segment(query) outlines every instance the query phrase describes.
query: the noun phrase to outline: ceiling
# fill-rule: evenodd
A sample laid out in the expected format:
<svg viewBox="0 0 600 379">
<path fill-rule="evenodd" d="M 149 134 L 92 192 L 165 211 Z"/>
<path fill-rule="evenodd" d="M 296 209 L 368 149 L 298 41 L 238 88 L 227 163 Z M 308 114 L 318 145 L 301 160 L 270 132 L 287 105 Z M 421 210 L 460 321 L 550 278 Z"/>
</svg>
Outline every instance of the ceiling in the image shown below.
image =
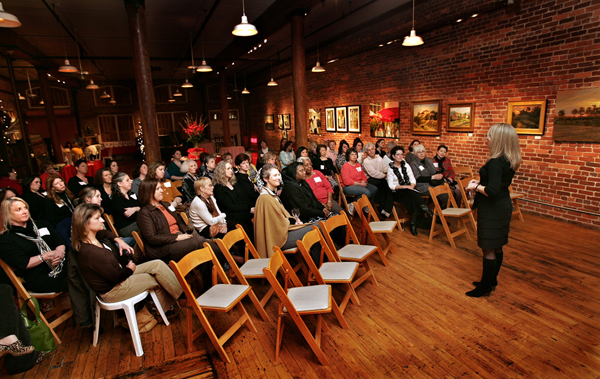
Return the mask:
<svg viewBox="0 0 600 379">
<path fill-rule="evenodd" d="M 409 0 L 246 0 L 245 11 L 249 21 L 257 27 L 259 35 L 251 37 L 234 37 L 231 32 L 234 26 L 240 22 L 242 13 L 242 0 L 145 0 L 148 51 L 151 61 L 153 79 L 180 82 L 195 75 L 196 80 L 214 77 L 216 70 L 234 65 L 237 73 L 245 72 L 249 74 L 289 60 L 291 55 L 290 15 L 299 10 L 305 11 L 305 47 L 308 52 L 315 50 L 318 40 L 321 47 L 340 38 L 357 26 L 368 28 L 369 21 L 393 11 L 398 13 L 403 23 L 410 19 L 412 7 Z M 22 23 L 21 27 L 13 29 L 0 28 L 0 52 L 13 58 L 17 80 L 26 80 L 26 74 L 37 79 L 37 72 L 32 66 L 48 66 L 54 74 L 66 57 L 77 67 L 89 72 L 83 79 L 93 79 L 100 84 L 113 81 L 134 79 L 132 49 L 125 0 L 3 0 L 2 4 L 6 12 L 16 15 Z M 215 71 L 209 74 L 195 73 L 186 68 L 192 64 L 192 51 L 195 65 L 200 65 L 203 55 Z M 6 66 L 1 64 L 0 76 L 8 77 Z M 81 75 L 73 75 L 67 84 L 75 84 Z M 190 40 L 194 46 L 190 50 Z"/>
</svg>

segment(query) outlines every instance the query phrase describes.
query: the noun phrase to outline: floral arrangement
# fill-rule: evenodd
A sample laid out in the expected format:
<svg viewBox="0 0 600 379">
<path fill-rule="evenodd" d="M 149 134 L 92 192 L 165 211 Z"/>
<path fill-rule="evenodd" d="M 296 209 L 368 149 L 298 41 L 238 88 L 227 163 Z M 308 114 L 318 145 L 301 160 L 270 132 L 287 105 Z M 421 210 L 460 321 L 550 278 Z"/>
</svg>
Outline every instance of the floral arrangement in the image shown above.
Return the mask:
<svg viewBox="0 0 600 379">
<path fill-rule="evenodd" d="M 188 154 L 187 157 L 188 159 L 197 160 L 199 159 L 201 154 L 206 152 L 207 154 L 207 151 L 203 148 L 193 147 L 195 148 L 190 148 L 187 150 Z"/>
<path fill-rule="evenodd" d="M 187 141 L 192 143 L 196 146 L 204 140 L 204 135 L 203 133 L 207 126 L 207 125 L 202 119 L 202 117 L 199 118 L 191 116 L 188 113 L 182 120 L 183 123 L 181 125 L 184 131 L 188 136 Z"/>
</svg>

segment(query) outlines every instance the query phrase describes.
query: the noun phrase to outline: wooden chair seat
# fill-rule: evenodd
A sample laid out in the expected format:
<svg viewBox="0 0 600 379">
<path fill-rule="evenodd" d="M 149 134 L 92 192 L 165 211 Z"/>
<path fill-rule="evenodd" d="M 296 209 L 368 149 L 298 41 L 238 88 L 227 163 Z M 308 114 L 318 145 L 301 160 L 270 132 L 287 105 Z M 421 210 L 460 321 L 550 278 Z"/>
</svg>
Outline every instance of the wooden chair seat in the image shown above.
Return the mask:
<svg viewBox="0 0 600 379">
<path fill-rule="evenodd" d="M 369 223 L 371 230 L 375 233 L 391 233 L 397 225 L 397 221 L 373 221 Z"/>
<path fill-rule="evenodd" d="M 355 207 L 361 218 L 362 225 L 360 242 L 366 242 L 366 238 L 367 234 L 371 239 L 376 247 L 382 261 L 385 266 L 389 266 L 389 262 L 386 255 L 393 252 L 393 245 L 388 235 L 393 232 L 398 225 L 397 221 L 380 221 L 372 205 L 365 194 L 354 203 Z M 381 234 L 386 244 L 382 247 L 377 238 L 376 234 Z M 362 210 L 367 207 L 369 211 L 365 214 Z M 366 235 L 364 233 L 366 230 Z"/>
<path fill-rule="evenodd" d="M 512 199 L 524 198 L 525 196 L 525 194 L 523 193 L 510 193 L 510 197 L 512 201 Z"/>
<path fill-rule="evenodd" d="M 269 258 L 263 258 L 259 259 L 251 259 L 244 263 L 240 268 L 241 273 L 247 278 L 264 278 L 263 269 L 268 266 Z"/>
<path fill-rule="evenodd" d="M 319 271 L 324 280 L 329 283 L 342 282 L 344 283 L 352 279 L 355 275 L 358 269 L 358 262 L 326 262 L 321 265 Z"/>
<path fill-rule="evenodd" d="M 447 208 L 442 210 L 442 214 L 443 212 L 444 216 L 459 217 L 469 214 L 471 210 L 467 208 Z"/>
<path fill-rule="evenodd" d="M 331 309 L 331 285 L 313 285 L 315 286 L 301 287 L 294 287 L 289 289 L 287 295 L 290 301 L 296 310 L 300 315 L 316 313 L 314 311 L 322 311 Z M 284 306 L 283 311 L 287 313 L 289 311 Z"/>
<path fill-rule="evenodd" d="M 251 287 L 247 285 L 233 284 L 216 284 L 203 294 L 196 299 L 197 302 L 203 310 L 214 310 L 227 311 L 231 309 L 238 301 L 249 293 Z"/>
<path fill-rule="evenodd" d="M 458 208 L 453 195 L 447 183 L 442 185 L 428 188 L 435 206 L 429 238 L 429 242 L 431 242 L 434 236 L 445 233 L 452 247 L 457 248 L 453 238 L 465 233 L 468 239 L 472 240 L 463 218 L 465 216 L 472 216 L 472 210 L 469 208 Z M 459 225 L 459 229 L 452 233 L 446 219 L 448 217 L 457 218 Z M 448 194 L 448 207 L 442 210 L 437 197 L 442 194 Z M 442 229 L 435 231 L 437 218 L 439 218 L 442 224 Z"/>
<path fill-rule="evenodd" d="M 341 259 L 352 260 L 360 261 L 365 259 L 377 251 L 377 247 L 372 245 L 366 245 L 348 244 L 342 248 L 337 251 Z"/>
</svg>

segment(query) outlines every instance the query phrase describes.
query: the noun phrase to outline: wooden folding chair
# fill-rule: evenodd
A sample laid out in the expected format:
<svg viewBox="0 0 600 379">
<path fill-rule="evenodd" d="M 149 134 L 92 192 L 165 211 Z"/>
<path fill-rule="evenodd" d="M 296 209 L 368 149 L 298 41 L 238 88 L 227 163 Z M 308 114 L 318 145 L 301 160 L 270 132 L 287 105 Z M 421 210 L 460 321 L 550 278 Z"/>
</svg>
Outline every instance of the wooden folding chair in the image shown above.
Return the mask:
<svg viewBox="0 0 600 379">
<path fill-rule="evenodd" d="M 352 285 L 359 265 L 357 262 L 342 262 L 332 254 L 325 240 L 317 227 L 313 225 L 313 230 L 305 234 L 302 239 L 297 242 L 298 247 L 309 269 L 308 281 L 307 286 L 311 281 L 316 281 L 318 285 L 331 284 L 344 284 L 347 288 L 346 292 L 342 300 L 339 304 L 339 308 L 342 314 L 350 300 L 360 306 L 360 302 L 356 294 Z M 321 244 L 321 255 L 318 263 L 314 262 L 310 254 L 310 248 L 316 244 Z M 323 263 L 323 257 L 325 252 L 330 261 Z"/>
<path fill-rule="evenodd" d="M 185 293 L 187 305 L 186 309 L 187 329 L 187 345 L 188 351 L 192 350 L 193 341 L 206 332 L 223 361 L 230 363 L 230 359 L 223 347 L 227 341 L 242 325 L 246 324 L 250 330 L 256 333 L 257 331 L 252 321 L 244 307 L 240 301 L 252 291 L 251 286 L 239 284 L 231 284 L 208 243 L 204 243 L 204 248 L 190 252 L 178 262 L 170 261 L 169 265 L 175 274 Z M 215 275 L 213 275 L 213 286 L 200 296 L 195 296 L 185 278 L 188 273 L 201 264 L 209 261 L 213 262 L 213 273 L 215 270 L 223 283 L 218 285 Z M 218 337 L 211 325 L 204 312 L 208 311 L 221 312 L 229 312 L 235 305 L 241 315 L 238 319 L 222 336 Z M 194 331 L 193 326 L 192 313 L 196 314 L 202 325 L 201 329 Z"/>
<path fill-rule="evenodd" d="M 216 239 L 216 243 L 227 260 L 235 276 L 240 284 L 250 285 L 246 279 L 266 279 L 262 269 L 268 266 L 269 258 L 260 258 L 254 246 L 241 225 L 237 224 L 235 229 L 230 231 L 221 239 Z M 270 321 L 269 317 L 265 311 L 264 307 L 274 292 L 273 288 L 270 288 L 260 301 L 252 290 L 248 295 L 254 304 L 264 321 Z M 240 241 L 244 241 L 245 245 L 244 263 L 240 268 L 237 264 L 229 250 Z"/>
<path fill-rule="evenodd" d="M 145 253 L 144 247 L 144 243 L 140 235 L 137 231 L 132 231 L 132 235 L 133 237 L 143 254 Z"/>
<path fill-rule="evenodd" d="M 390 266 L 386 256 L 388 252 L 393 254 L 393 246 L 388 234 L 392 233 L 398 225 L 396 221 L 379 221 L 378 216 L 366 195 L 363 194 L 355 203 L 355 209 L 361 217 L 362 226 L 361 231 L 361 242 L 366 243 L 366 235 L 364 235 L 365 229 L 367 234 L 371 239 L 376 247 L 381 258 L 382 262 L 385 266 Z M 381 234 L 387 244 L 382 248 L 376 236 L 377 234 Z M 368 207 L 368 212 L 366 215 L 363 209 Z"/>
<path fill-rule="evenodd" d="M 119 237 L 118 231 L 116 229 L 114 225 L 114 217 L 111 215 L 104 213 L 103 216 L 104 220 L 105 220 L 109 230 L 113 233 L 118 237 Z"/>
<path fill-rule="evenodd" d="M 184 212 L 180 212 L 180 215 L 182 219 L 185 223 L 185 224 L 189 226 L 189 219 L 186 213 Z"/>
<path fill-rule="evenodd" d="M 181 186 L 182 188 L 183 180 L 174 180 L 176 181 L 172 181 L 172 186 L 176 189 L 180 188 Z"/>
<path fill-rule="evenodd" d="M 344 329 L 348 329 L 349 327 L 343 315 L 332 297 L 331 285 L 316 285 L 304 288 L 282 252 L 278 247 L 274 247 L 275 254 L 270 259 L 268 267 L 262 270 L 281 301 L 278 312 L 275 360 L 278 362 L 284 329 L 283 317 L 289 316 L 294 322 L 322 365 L 330 365 L 328 360 L 321 348 L 321 330 L 328 332 L 329 328 L 323 319 L 322 314 L 333 312 Z M 317 319 L 315 335 L 310 332 L 302 316 L 316 315 Z M 277 278 L 278 271 L 283 275 L 283 288 Z M 288 288 L 291 283 L 292 288 Z"/>
<path fill-rule="evenodd" d="M 470 181 L 475 179 L 472 177 L 468 177 L 463 179 L 458 180 L 458 185 L 461 191 L 462 203 L 457 205 L 461 208 L 465 208 L 472 209 L 473 202 L 468 198 L 467 193 L 465 189 L 468 185 Z M 477 221 L 476 223 L 474 212 L 470 212 L 469 215 L 469 220 L 464 220 L 471 223 L 473 227 L 474 232 L 477 233 Z"/>
<path fill-rule="evenodd" d="M 348 215 L 352 220 L 354 216 L 354 211 L 350 212 L 349 204 L 350 204 L 354 203 L 352 201 L 349 203 L 347 197 L 345 196 L 347 196 L 352 199 L 351 200 L 356 200 L 356 196 L 346 195 L 343 191 L 343 184 L 341 176 L 336 173 L 335 177 L 339 184 L 338 187 L 340 203 L 343 207 L 348 213 Z"/>
<path fill-rule="evenodd" d="M 510 196 L 511 200 L 513 204 L 513 215 L 517 214 L 522 222 L 524 222 L 524 218 L 519 205 L 518 203 L 518 199 L 520 198 L 524 198 L 526 194 L 524 193 L 517 193 L 513 192 L 512 186 L 509 186 Z"/>
<path fill-rule="evenodd" d="M 356 288 L 370 277 L 373 285 L 378 286 L 375 274 L 367 260 L 378 251 L 377 247 L 372 245 L 361 245 L 357 236 L 345 212 L 342 211 L 340 215 L 334 216 L 324 221 L 319 222 L 323 236 L 327 242 L 329 248 L 337 261 L 348 261 L 362 263 L 367 271 L 353 282 L 352 286 Z M 338 250 L 337 249 L 331 235 L 335 228 L 346 226 L 346 239 L 345 246 Z"/>
<path fill-rule="evenodd" d="M 473 178 L 474 176 L 473 172 L 470 166 L 454 166 L 453 168 L 456 175 L 460 177 L 462 175 L 466 175 L 469 177 Z"/>
<path fill-rule="evenodd" d="M 430 233 L 429 242 L 431 242 L 433 237 L 444 232 L 445 232 L 452 247 L 456 247 L 454 240 L 454 238 L 461 234 L 465 233 L 468 239 L 472 240 L 463 218 L 473 212 L 468 208 L 458 208 L 451 191 L 447 183 L 443 183 L 445 184 L 429 188 L 432 200 L 435 206 Z M 446 218 L 448 217 L 457 218 L 460 229 L 453 233 L 450 230 Z M 449 199 L 447 208 L 442 210 L 437 197 L 441 194 L 447 194 Z M 440 218 L 443 228 L 435 232 L 436 222 L 436 218 Z"/>
<path fill-rule="evenodd" d="M 403 223 L 411 221 L 410 220 L 410 216 L 407 211 L 405 206 L 403 204 L 395 202 L 394 204 L 393 211 L 393 215 L 398 225 L 398 229 L 404 231 Z M 400 215 L 397 211 L 397 206 L 401 207 Z"/>
<path fill-rule="evenodd" d="M 48 326 L 57 344 L 62 343 L 55 330 L 58 326 L 72 317 L 73 313 L 72 308 L 64 312 L 64 313 L 57 298 L 68 296 L 67 292 L 38 293 L 29 291 L 25 288 L 20 277 L 17 276 L 12 267 L 0 259 L 0 265 L 16 289 L 17 297 L 19 301 L 20 308 L 25 301 L 32 297 L 38 299 L 57 299 L 54 302 L 54 309 L 44 314 L 40 311 L 40 317 L 44 323 Z M 35 306 L 32 302 L 28 302 L 28 305 L 33 312 L 35 312 Z M 48 322 L 48 318 L 55 317 L 55 318 L 52 322 Z M 65 266 L 63 269 L 67 269 Z"/>
</svg>

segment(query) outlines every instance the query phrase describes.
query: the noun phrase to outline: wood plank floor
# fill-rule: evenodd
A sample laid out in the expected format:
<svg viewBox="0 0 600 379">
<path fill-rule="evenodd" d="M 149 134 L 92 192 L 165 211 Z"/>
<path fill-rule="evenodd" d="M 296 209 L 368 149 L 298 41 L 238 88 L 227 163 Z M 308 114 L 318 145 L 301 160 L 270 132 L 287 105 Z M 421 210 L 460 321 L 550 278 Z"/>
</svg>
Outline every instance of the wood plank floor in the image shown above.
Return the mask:
<svg viewBox="0 0 600 379">
<path fill-rule="evenodd" d="M 533 215 L 525 214 L 525 224 L 514 217 L 497 290 L 489 297 L 473 299 L 463 294 L 472 288 L 471 281 L 479 279 L 481 272 L 481 253 L 475 242 L 459 236 L 456 249 L 451 248 L 444 236 L 436 237 L 431 245 L 424 230 L 415 238 L 408 231 L 394 233 L 395 252 L 389 256 L 391 267 L 383 268 L 377 256 L 373 265 L 380 286 L 374 287 L 369 281 L 356 290 L 362 305 L 349 304 L 344 315 L 351 327 L 343 331 L 334 317 L 326 316 L 331 332 L 323 334 L 323 348 L 331 363 L 328 367 L 321 366 L 293 323 L 287 320 L 280 360 L 274 361 L 275 324 L 278 300 L 274 297 L 266 306 L 273 323 L 263 322 L 249 301 L 245 304 L 258 330 L 256 334 L 243 327 L 225 346 L 233 363 L 224 364 L 204 336 L 195 342 L 196 350 L 207 350 L 218 378 L 471 378 L 600 378 L 600 274 L 598 245 L 600 232 Z M 58 330 L 64 344 L 39 366 L 14 378 L 96 378 L 127 373 L 190 353 L 184 345 L 185 317 L 183 313 L 169 328 L 161 325 L 141 337 L 145 353 L 140 359 L 134 355 L 129 332 L 112 326 L 112 315 L 103 312 L 104 332 L 97 347 L 91 347 L 91 333 L 68 325 Z M 219 315 L 218 332 L 228 329 L 230 319 Z M 267 286 L 257 282 L 257 293 L 260 298 Z M 335 290 L 336 299 L 341 299 L 341 291 Z"/>
</svg>

